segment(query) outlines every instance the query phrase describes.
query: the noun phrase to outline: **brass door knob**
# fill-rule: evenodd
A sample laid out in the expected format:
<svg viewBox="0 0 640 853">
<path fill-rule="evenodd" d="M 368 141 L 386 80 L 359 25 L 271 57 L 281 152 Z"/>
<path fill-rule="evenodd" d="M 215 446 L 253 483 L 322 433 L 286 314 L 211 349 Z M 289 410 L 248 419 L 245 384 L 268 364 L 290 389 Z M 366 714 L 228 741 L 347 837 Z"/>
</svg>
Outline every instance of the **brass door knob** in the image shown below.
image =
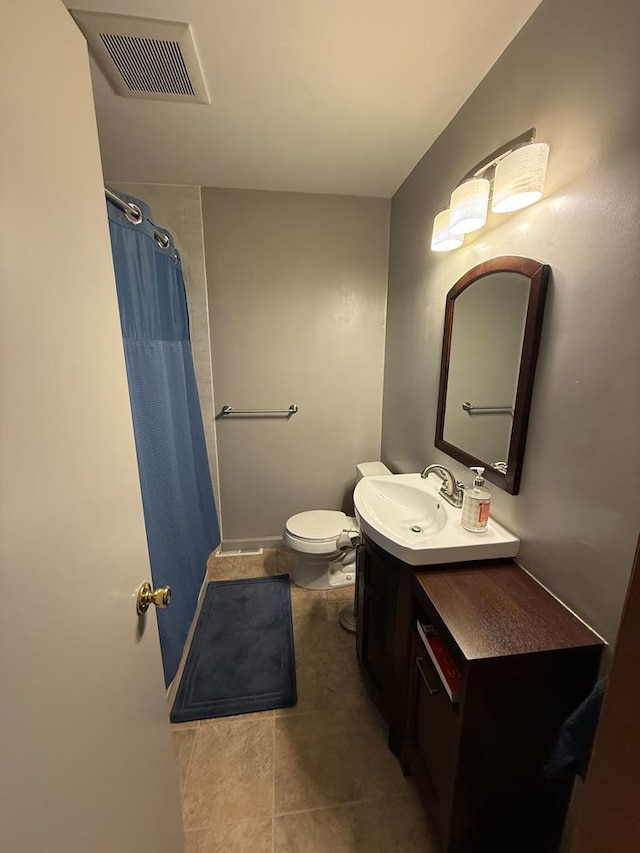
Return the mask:
<svg viewBox="0 0 640 853">
<path fill-rule="evenodd" d="M 144 614 L 152 603 L 159 608 L 165 608 L 169 606 L 171 599 L 171 586 L 166 586 L 153 589 L 149 582 L 145 582 L 137 589 L 136 602 L 136 610 L 139 616 Z"/>
</svg>

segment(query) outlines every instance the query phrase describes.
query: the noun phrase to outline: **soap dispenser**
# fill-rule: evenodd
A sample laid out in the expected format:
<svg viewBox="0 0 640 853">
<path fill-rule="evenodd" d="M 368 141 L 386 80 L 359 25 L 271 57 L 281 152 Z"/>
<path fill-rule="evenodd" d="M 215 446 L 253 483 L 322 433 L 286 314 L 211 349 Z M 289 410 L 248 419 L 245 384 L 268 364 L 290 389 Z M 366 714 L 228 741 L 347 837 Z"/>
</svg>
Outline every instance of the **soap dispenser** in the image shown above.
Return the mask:
<svg viewBox="0 0 640 853">
<path fill-rule="evenodd" d="M 471 467 L 471 471 L 475 472 L 473 486 L 464 490 L 461 523 L 466 530 L 474 532 L 483 532 L 487 529 L 490 510 L 491 494 L 485 486 L 485 481 L 483 476 L 485 468 L 480 467 Z"/>
</svg>

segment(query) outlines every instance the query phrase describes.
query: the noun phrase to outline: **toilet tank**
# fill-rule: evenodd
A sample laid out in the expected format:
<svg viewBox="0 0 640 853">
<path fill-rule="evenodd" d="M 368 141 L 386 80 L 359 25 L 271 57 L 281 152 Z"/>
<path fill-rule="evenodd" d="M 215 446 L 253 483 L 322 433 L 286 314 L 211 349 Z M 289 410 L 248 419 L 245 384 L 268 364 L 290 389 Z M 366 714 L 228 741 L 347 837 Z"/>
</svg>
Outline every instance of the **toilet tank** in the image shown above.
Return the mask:
<svg viewBox="0 0 640 853">
<path fill-rule="evenodd" d="M 372 476 L 378 476 L 391 475 L 392 473 L 381 461 L 373 461 L 371 462 L 360 463 L 356 465 L 356 482 L 359 482 L 362 478 Z"/>
</svg>

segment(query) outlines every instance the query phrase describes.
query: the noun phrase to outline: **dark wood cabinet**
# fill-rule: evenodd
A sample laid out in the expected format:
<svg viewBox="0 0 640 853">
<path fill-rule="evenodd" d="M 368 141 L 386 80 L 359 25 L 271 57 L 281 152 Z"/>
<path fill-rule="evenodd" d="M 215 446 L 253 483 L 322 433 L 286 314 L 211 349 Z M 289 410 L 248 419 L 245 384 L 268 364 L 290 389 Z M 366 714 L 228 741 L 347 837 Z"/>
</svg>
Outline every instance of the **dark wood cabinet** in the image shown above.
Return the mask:
<svg viewBox="0 0 640 853">
<path fill-rule="evenodd" d="M 458 703 L 451 702 L 417 632 L 413 630 L 411 636 L 411 647 L 408 688 L 406 737 L 403 743 L 403 753 L 409 769 L 413 774 L 417 785 L 440 826 L 447 825 L 455 767 L 455 758 L 459 727 Z"/>
<path fill-rule="evenodd" d="M 395 566 L 387 564 L 383 556 L 364 545 L 359 545 L 357 555 L 357 578 L 356 601 L 359 623 L 367 629 L 357 631 L 357 651 L 362 673 L 370 695 L 386 719 L 390 723 L 391 671 L 395 634 L 398 573 Z"/>
<path fill-rule="evenodd" d="M 411 774 L 439 835 L 443 849 L 449 853 L 545 853 L 556 850 L 570 793 L 570 784 L 547 782 L 542 771 L 563 721 L 590 690 L 596 680 L 602 641 L 510 559 L 413 569 L 366 540 L 358 556 L 358 655 L 367 688 L 389 724 L 389 743 L 407 773 Z M 418 631 L 417 623 L 430 626 L 460 673 L 459 699 L 452 701 Z"/>
</svg>

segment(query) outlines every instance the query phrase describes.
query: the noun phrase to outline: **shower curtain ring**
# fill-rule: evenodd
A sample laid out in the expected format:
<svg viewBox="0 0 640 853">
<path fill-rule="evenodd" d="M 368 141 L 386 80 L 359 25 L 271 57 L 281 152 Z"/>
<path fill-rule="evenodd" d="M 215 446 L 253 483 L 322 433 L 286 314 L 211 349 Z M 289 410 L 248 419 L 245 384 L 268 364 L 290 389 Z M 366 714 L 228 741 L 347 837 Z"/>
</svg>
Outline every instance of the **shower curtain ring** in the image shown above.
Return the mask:
<svg viewBox="0 0 640 853">
<path fill-rule="evenodd" d="M 131 202 L 127 202 L 128 210 L 124 211 L 126 219 L 134 224 L 140 224 L 143 220 L 143 214 L 140 208 L 135 204 Z"/>
</svg>

